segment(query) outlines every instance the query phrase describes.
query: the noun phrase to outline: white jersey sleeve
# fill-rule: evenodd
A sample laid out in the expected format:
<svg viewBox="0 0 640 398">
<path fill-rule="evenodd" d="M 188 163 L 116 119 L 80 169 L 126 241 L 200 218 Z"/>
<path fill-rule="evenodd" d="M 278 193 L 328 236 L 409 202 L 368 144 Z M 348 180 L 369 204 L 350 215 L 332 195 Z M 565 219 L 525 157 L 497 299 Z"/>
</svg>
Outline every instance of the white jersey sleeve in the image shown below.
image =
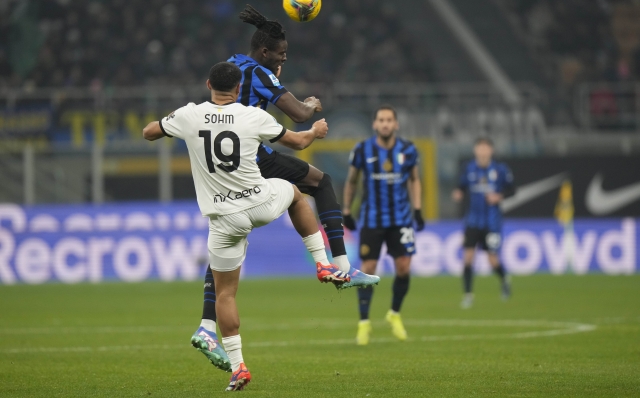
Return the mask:
<svg viewBox="0 0 640 398">
<path fill-rule="evenodd" d="M 182 139 L 186 139 L 185 135 L 191 133 L 190 127 L 195 115 L 195 109 L 196 105 L 193 103 L 189 103 L 166 116 L 159 121 L 160 127 L 164 134 L 169 137 L 174 137 Z"/>
<path fill-rule="evenodd" d="M 286 129 L 276 121 L 276 119 L 265 111 L 259 108 L 261 115 L 260 121 L 261 125 L 259 131 L 259 135 L 261 140 L 267 140 L 272 143 L 276 142 L 286 133 Z"/>
</svg>

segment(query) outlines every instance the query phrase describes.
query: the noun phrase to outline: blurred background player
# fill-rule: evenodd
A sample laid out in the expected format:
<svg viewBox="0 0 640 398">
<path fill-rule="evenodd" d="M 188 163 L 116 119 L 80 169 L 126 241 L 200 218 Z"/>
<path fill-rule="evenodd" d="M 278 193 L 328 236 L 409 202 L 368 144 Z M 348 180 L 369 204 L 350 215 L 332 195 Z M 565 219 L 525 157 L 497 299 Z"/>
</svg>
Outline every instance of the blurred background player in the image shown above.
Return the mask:
<svg viewBox="0 0 640 398">
<path fill-rule="evenodd" d="M 144 137 L 151 141 L 167 136 L 185 139 L 189 152 L 199 206 L 203 216 L 209 217 L 209 255 L 218 297 L 217 311 L 220 315 L 220 329 L 233 373 L 227 391 L 241 390 L 252 378 L 244 363 L 239 332 L 240 321 L 235 300 L 238 286 L 241 265 L 246 255 L 248 234 L 255 228 L 263 226 L 278 218 L 288 209 L 293 224 L 316 263 L 318 279 L 322 282 L 331 282 L 338 286 L 350 280 L 347 274 L 328 261 L 323 240 L 311 208 L 298 189 L 283 179 L 265 179 L 260 176 L 255 157 L 262 140 L 281 141 L 284 145 L 295 148 L 305 148 L 317 138 L 324 138 L 328 132 L 325 120 L 317 121 L 309 131 L 295 133 L 284 128 L 271 116 L 262 110 L 236 104 L 242 74 L 237 65 L 222 61 L 211 68 L 207 85 L 211 92 L 211 100 L 197 105 L 191 103 L 179 109 L 160 121 L 152 122 L 143 130 Z M 201 327 L 191 341 L 198 348 L 211 351 L 216 347 L 215 329 L 211 330 Z"/>
<path fill-rule="evenodd" d="M 489 263 L 500 280 L 503 299 L 508 299 L 512 293 L 510 283 L 498 254 L 501 246 L 502 214 L 500 204 L 503 199 L 515 193 L 512 174 L 507 165 L 493 160 L 493 145 L 491 140 L 487 138 L 478 138 L 473 147 L 475 159 L 467 163 L 462 169 L 458 187 L 452 193 L 452 199 L 456 202 L 461 202 L 466 192 L 469 202 L 464 221 L 465 225 L 463 259 L 464 263 L 463 276 L 463 282 L 464 296 L 461 304 L 461 308 L 470 308 L 473 303 L 472 283 L 473 277 L 473 261 L 476 247 L 486 251 L 488 255 Z"/>
<path fill-rule="evenodd" d="M 394 259 L 396 275 L 393 284 L 393 293 L 391 307 L 386 316 L 386 320 L 390 323 L 394 336 L 401 340 L 406 340 L 407 334 L 399 314 L 403 300 L 409 288 L 411 255 L 415 254 L 413 220 L 418 231 L 424 229 L 424 223 L 421 213 L 421 185 L 418 169 L 418 153 L 412 142 L 396 136 L 399 126 L 395 109 L 385 105 L 377 109 L 374 115 L 373 129 L 377 132 L 374 136 L 356 145 L 350 156 L 350 165 L 344 189 L 344 225 L 351 230 L 356 230 L 356 223 L 350 212 L 360 172 L 363 172 L 363 195 L 360 216 L 361 229 L 360 234 L 360 256 L 362 260 L 361 271 L 367 274 L 375 273 L 382 245 L 386 243 L 389 253 Z M 369 343 L 371 327 L 369 312 L 373 291 L 372 285 L 358 289 L 360 319 L 357 335 L 357 345 L 365 345 Z"/>
<path fill-rule="evenodd" d="M 251 39 L 249 55 L 236 54 L 227 61 L 237 65 L 242 73 L 239 94 L 236 101 L 246 106 L 254 106 L 266 110 L 268 103 L 273 103 L 294 121 L 300 123 L 307 121 L 317 112 L 323 110 L 320 101 L 314 97 L 310 97 L 301 102 L 283 86 L 279 82 L 278 77 L 282 66 L 287 59 L 287 43 L 283 26 L 279 22 L 269 20 L 248 4 L 239 16 L 242 21 L 254 25 L 257 29 Z M 330 176 L 305 162 L 295 157 L 280 153 L 261 143 L 256 160 L 262 176 L 267 179 L 272 178 L 280 178 L 295 184 L 301 192 L 314 197 L 319 218 L 327 236 L 334 263 L 350 275 L 350 280 L 344 284 L 344 288 L 374 283 L 374 279 L 351 267 L 347 258 L 343 235 L 342 216 Z M 216 330 L 216 295 L 214 279 L 208 266 L 205 278 L 202 323 L 208 325 L 209 330 Z M 212 360 L 213 364 L 218 367 L 219 361 Z M 210 358 L 210 351 L 202 351 Z"/>
</svg>

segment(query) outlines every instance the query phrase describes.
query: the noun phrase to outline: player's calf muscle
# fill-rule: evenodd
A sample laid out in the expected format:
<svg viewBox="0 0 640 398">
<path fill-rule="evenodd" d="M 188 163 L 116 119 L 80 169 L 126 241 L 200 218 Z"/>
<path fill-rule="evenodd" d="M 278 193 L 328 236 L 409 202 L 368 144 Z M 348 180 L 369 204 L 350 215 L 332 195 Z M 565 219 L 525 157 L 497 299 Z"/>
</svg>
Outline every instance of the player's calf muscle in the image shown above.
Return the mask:
<svg viewBox="0 0 640 398">
<path fill-rule="evenodd" d="M 311 208 L 298 189 L 294 185 L 294 198 L 288 211 L 292 222 L 296 230 L 302 238 L 303 237 L 310 236 L 319 231 L 316 223 L 315 216 Z"/>
</svg>

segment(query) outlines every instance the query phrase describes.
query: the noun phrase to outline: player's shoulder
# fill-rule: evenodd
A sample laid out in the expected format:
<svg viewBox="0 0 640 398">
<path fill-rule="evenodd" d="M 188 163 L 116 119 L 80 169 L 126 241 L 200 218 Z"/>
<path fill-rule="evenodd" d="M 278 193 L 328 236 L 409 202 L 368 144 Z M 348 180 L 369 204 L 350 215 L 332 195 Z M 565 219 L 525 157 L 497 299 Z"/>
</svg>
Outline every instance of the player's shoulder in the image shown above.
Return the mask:
<svg viewBox="0 0 640 398">
<path fill-rule="evenodd" d="M 244 108 L 244 111 L 248 121 L 260 123 L 267 123 L 271 121 L 277 124 L 279 124 L 275 117 L 262 108 L 249 106 L 245 106 L 241 104 L 235 104 Z"/>
<path fill-rule="evenodd" d="M 397 137 L 397 139 L 401 146 L 401 150 L 404 152 L 413 152 L 417 151 L 415 144 L 411 140 L 401 137 Z"/>
<path fill-rule="evenodd" d="M 183 109 L 185 110 L 192 111 L 194 110 L 199 106 L 193 102 L 190 102 L 188 103 L 179 109 Z"/>
<path fill-rule="evenodd" d="M 257 64 L 253 70 L 253 75 L 259 79 L 263 84 L 267 84 L 269 81 L 275 86 L 282 86 L 279 80 L 272 71 L 261 65 Z"/>
<path fill-rule="evenodd" d="M 197 109 L 197 105 L 195 103 L 191 102 L 177 109 L 165 117 L 166 121 L 170 121 L 168 120 L 175 118 L 179 118 L 177 119 L 188 117 L 194 115 Z"/>
<path fill-rule="evenodd" d="M 250 57 L 246 55 L 242 54 L 234 54 L 226 61 L 228 62 L 236 64 L 239 68 L 244 69 L 251 66 L 258 65 L 257 61 Z"/>
<path fill-rule="evenodd" d="M 262 117 L 271 116 L 270 114 L 261 108 L 256 106 L 257 107 L 251 106 L 247 106 L 237 103 L 234 105 L 238 105 L 242 107 L 242 111 L 249 115 L 253 117 Z"/>
</svg>

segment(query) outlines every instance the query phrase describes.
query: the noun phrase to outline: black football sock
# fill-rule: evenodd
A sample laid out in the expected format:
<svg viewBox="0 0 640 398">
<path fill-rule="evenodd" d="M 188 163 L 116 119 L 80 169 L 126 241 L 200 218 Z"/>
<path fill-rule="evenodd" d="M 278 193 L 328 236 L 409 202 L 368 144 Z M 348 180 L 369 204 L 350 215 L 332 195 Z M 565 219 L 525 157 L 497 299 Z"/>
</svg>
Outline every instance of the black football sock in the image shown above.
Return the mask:
<svg viewBox="0 0 640 398">
<path fill-rule="evenodd" d="M 333 189 L 331 177 L 325 173 L 319 184 L 315 189 L 309 191 L 310 195 L 314 197 L 319 218 L 327 236 L 333 258 L 346 254 L 346 251 L 343 237 L 344 233 L 342 222 L 342 215 L 339 203 L 337 201 L 334 189 Z"/>
<path fill-rule="evenodd" d="M 207 265 L 207 270 L 205 278 L 204 289 L 204 295 L 203 308 L 202 319 L 211 320 L 216 322 L 217 318 L 215 306 L 216 300 L 215 286 L 211 268 Z"/>
<path fill-rule="evenodd" d="M 472 291 L 473 270 L 471 264 L 467 265 L 466 263 L 463 270 L 463 282 L 464 292 L 467 293 L 471 293 Z"/>
<path fill-rule="evenodd" d="M 373 286 L 367 286 L 362 288 L 358 288 L 357 291 L 359 303 L 360 319 L 363 320 L 369 320 L 369 311 L 372 297 L 373 293 Z"/>
<path fill-rule="evenodd" d="M 401 277 L 396 275 L 393 283 L 392 292 L 392 302 L 391 309 L 395 312 L 399 312 L 404 299 L 408 291 L 409 287 L 410 276 L 408 275 Z"/>
<path fill-rule="evenodd" d="M 506 273 L 502 264 L 498 264 L 498 266 L 493 269 L 493 273 L 494 271 L 498 277 L 499 278 L 501 283 L 504 283 L 504 278 L 506 274 Z"/>
<path fill-rule="evenodd" d="M 499 277 L 501 282 L 504 282 L 505 276 L 505 272 L 504 268 L 501 263 L 496 267 L 494 269 L 495 274 Z"/>
</svg>

